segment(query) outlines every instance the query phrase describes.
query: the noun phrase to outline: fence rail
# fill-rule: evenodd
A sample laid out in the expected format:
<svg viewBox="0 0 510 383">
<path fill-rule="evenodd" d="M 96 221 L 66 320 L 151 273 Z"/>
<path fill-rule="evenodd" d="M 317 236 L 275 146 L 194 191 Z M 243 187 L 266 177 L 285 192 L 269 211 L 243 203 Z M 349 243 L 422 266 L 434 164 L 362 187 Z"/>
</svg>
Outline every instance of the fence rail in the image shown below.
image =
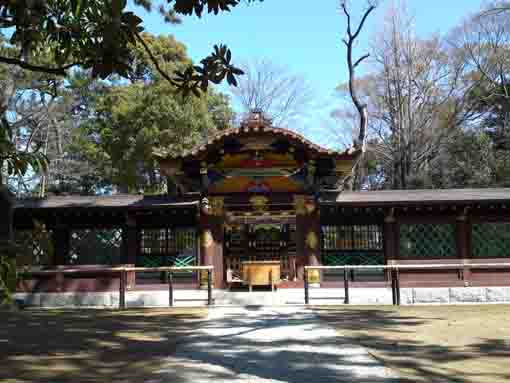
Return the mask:
<svg viewBox="0 0 510 383">
<path fill-rule="evenodd" d="M 433 269 L 440 270 L 458 270 L 462 280 L 464 277 L 464 270 L 469 269 L 481 269 L 479 268 L 495 269 L 510 268 L 510 263 L 452 263 L 450 264 L 424 264 L 420 265 L 412 264 L 369 265 L 353 265 L 331 266 L 305 266 L 304 277 L 304 288 L 305 304 L 309 305 L 310 301 L 309 287 L 310 288 L 308 272 L 312 270 L 343 270 L 344 282 L 344 303 L 348 305 L 350 300 L 349 291 L 349 284 L 348 273 L 352 270 L 386 270 L 390 273 L 392 294 L 392 301 L 394 305 L 400 305 L 400 271 L 405 270 L 429 270 Z"/>
<path fill-rule="evenodd" d="M 18 271 L 18 274 L 23 277 L 27 276 L 48 275 L 79 274 L 85 274 L 101 272 L 104 273 L 118 273 L 120 277 L 119 290 L 119 309 L 124 310 L 126 307 L 126 298 L 127 272 L 137 271 L 152 272 L 164 272 L 168 273 L 169 303 L 170 307 L 174 306 L 174 297 L 173 274 L 177 272 L 188 271 L 207 271 L 207 305 L 212 306 L 212 280 L 213 266 L 188 266 L 182 267 L 170 266 L 168 267 L 89 267 L 79 268 L 49 269 L 44 270 L 36 269 L 23 269 Z"/>
</svg>

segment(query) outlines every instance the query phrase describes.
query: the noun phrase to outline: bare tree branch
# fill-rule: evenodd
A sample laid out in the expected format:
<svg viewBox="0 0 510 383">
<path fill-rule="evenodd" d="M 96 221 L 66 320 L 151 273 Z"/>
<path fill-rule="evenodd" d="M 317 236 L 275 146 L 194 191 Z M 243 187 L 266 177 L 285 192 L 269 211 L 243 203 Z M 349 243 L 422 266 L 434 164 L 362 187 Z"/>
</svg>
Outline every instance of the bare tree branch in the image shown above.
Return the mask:
<svg viewBox="0 0 510 383">
<path fill-rule="evenodd" d="M 66 65 L 62 67 L 56 68 L 40 66 L 31 64 L 27 62 L 17 59 L 0 56 L 0 63 L 3 63 L 11 65 L 15 65 L 21 68 L 32 71 L 46 73 L 61 76 L 66 76 L 66 71 L 72 67 L 77 66 L 82 64 L 77 62 Z"/>
<path fill-rule="evenodd" d="M 367 105 L 360 102 L 355 85 L 356 79 L 355 69 L 363 60 L 369 57 L 369 54 L 366 54 L 353 63 L 353 46 L 363 27 L 369 15 L 375 10 L 376 6 L 371 4 L 366 10 L 363 15 L 360 22 L 356 28 L 356 32 L 352 34 L 351 18 L 346 2 L 342 2 L 341 6 L 347 19 L 347 38 L 343 40 L 347 47 L 347 59 L 349 75 L 349 91 L 353 102 L 359 114 L 359 129 L 358 136 L 354 142 L 354 148 L 363 151 L 368 123 L 368 118 Z"/>
<path fill-rule="evenodd" d="M 304 76 L 292 74 L 287 68 L 278 65 L 267 59 L 261 59 L 242 66 L 245 75 L 239 78 L 239 82 L 237 87 L 231 89 L 232 94 L 242 106 L 244 112 L 249 112 L 255 109 L 263 112 L 267 117 L 271 118 L 276 125 L 288 125 L 296 117 L 304 115 L 313 99 L 313 90 Z"/>
</svg>

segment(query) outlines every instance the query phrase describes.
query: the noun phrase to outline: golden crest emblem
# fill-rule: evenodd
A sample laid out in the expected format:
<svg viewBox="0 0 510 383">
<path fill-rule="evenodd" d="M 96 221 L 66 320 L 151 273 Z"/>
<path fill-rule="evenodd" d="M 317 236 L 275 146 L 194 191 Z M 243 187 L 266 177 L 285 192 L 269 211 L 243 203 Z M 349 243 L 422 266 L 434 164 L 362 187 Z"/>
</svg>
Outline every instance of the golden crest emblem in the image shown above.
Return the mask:
<svg viewBox="0 0 510 383">
<path fill-rule="evenodd" d="M 306 239 L 306 245 L 311 249 L 316 249 L 318 245 L 318 238 L 315 232 L 311 231 L 309 232 L 308 233 Z"/>
<path fill-rule="evenodd" d="M 267 197 L 261 196 L 255 196 L 249 199 L 255 212 L 264 212 L 268 210 L 268 203 L 269 201 Z"/>
<path fill-rule="evenodd" d="M 209 200 L 209 210 L 211 215 L 216 216 L 222 216 L 224 212 L 224 198 L 220 197 L 211 197 Z"/>
<path fill-rule="evenodd" d="M 202 239 L 203 247 L 208 248 L 212 246 L 213 246 L 214 242 L 213 236 L 211 231 L 209 230 L 205 230 L 202 235 Z"/>
<path fill-rule="evenodd" d="M 296 214 L 297 215 L 306 215 L 305 198 L 304 196 L 295 196 L 294 201 L 294 206 Z"/>
</svg>

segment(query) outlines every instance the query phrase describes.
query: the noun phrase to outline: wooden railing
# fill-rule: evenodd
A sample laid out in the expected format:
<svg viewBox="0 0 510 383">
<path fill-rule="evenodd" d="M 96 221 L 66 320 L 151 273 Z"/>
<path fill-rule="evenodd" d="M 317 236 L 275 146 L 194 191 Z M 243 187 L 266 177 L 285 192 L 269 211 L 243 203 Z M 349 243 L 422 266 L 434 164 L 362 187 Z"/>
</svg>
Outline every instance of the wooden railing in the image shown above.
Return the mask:
<svg viewBox="0 0 510 383">
<path fill-rule="evenodd" d="M 464 280 L 464 270 L 469 269 L 478 269 L 482 268 L 491 269 L 495 269 L 510 268 L 510 263 L 467 263 L 453 264 L 425 264 L 421 265 L 403 264 L 381 265 L 364 265 L 358 266 L 354 265 L 334 266 L 305 266 L 304 277 L 304 286 L 305 304 L 309 304 L 311 298 L 309 292 L 310 287 L 308 273 L 311 270 L 343 270 L 344 290 L 344 303 L 348 305 L 350 300 L 349 293 L 349 282 L 348 273 L 352 270 L 387 270 L 390 274 L 392 294 L 392 303 L 395 305 L 400 305 L 400 271 L 405 270 L 458 270 L 460 278 Z"/>
<path fill-rule="evenodd" d="M 170 307 L 174 306 L 174 296 L 173 273 L 185 271 L 207 271 L 207 306 L 212 305 L 212 280 L 213 266 L 188 266 L 186 267 L 106 267 L 76 268 L 37 270 L 19 270 L 18 274 L 22 277 L 42 275 L 61 275 L 70 274 L 72 275 L 98 273 L 118 273 L 120 277 L 119 290 L 119 309 L 124 310 L 126 307 L 126 300 L 127 272 L 164 272 L 168 273 L 169 305 Z"/>
</svg>

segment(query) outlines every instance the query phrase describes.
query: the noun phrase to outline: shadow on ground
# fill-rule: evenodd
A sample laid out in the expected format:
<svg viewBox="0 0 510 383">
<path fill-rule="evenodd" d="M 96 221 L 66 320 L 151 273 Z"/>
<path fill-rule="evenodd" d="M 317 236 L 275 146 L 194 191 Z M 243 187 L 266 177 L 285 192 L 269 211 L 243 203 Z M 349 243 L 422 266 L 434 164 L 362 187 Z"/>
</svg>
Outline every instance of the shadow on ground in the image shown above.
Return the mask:
<svg viewBox="0 0 510 383">
<path fill-rule="evenodd" d="M 0 330 L 0 365 L 5 367 L 0 369 L 0 381 L 12 379 L 35 382 L 136 381 L 147 381 L 163 365 L 164 359 L 173 353 L 180 342 L 193 332 L 206 314 L 204 310 L 182 312 L 166 310 L 129 310 L 124 312 L 92 310 L 47 311 L 39 310 L 27 310 L 19 312 L 0 312 L 2 323 Z"/>
<path fill-rule="evenodd" d="M 319 309 L 302 313 L 283 313 L 254 306 L 238 314 L 234 313 L 222 318 L 207 320 L 198 313 L 192 314 L 171 310 L 137 310 L 122 312 L 88 311 L 27 311 L 12 313 L 2 312 L 2 326 L 0 330 L 0 364 L 8 367 L 0 369 L 0 379 L 18 379 L 22 381 L 53 382 L 85 381 L 161 382 L 242 381 L 241 376 L 255 377 L 254 382 L 329 382 L 333 381 L 373 383 L 392 382 L 494 382 L 509 380 L 508 367 L 484 373 L 452 369 L 445 363 L 473 361 L 486 356 L 502 361 L 510 358 L 510 344 L 502 339 L 485 338 L 465 348 L 431 345 L 418 340 L 406 341 L 402 336 L 432 322 L 447 320 L 441 315 L 408 315 L 390 310 L 370 309 Z M 399 371 L 413 370 L 415 374 L 408 378 L 392 379 L 371 373 L 380 366 L 377 360 L 359 355 L 359 344 L 366 345 L 375 356 Z M 336 327 L 341 336 L 312 336 L 318 331 L 322 331 L 329 325 Z M 283 334 L 291 326 L 299 326 L 301 335 L 293 340 Z M 261 331 L 270 331 L 272 335 L 270 342 L 257 334 Z M 271 352 L 266 352 L 268 344 Z"/>
<path fill-rule="evenodd" d="M 342 341 L 364 345 L 373 356 L 415 382 L 454 382 L 458 383 L 489 382 L 510 382 L 510 329 L 508 325 L 510 317 L 508 306 L 448 306 L 386 308 L 382 309 L 366 308 L 318 308 L 314 311 L 326 322 L 337 329 Z"/>
</svg>

